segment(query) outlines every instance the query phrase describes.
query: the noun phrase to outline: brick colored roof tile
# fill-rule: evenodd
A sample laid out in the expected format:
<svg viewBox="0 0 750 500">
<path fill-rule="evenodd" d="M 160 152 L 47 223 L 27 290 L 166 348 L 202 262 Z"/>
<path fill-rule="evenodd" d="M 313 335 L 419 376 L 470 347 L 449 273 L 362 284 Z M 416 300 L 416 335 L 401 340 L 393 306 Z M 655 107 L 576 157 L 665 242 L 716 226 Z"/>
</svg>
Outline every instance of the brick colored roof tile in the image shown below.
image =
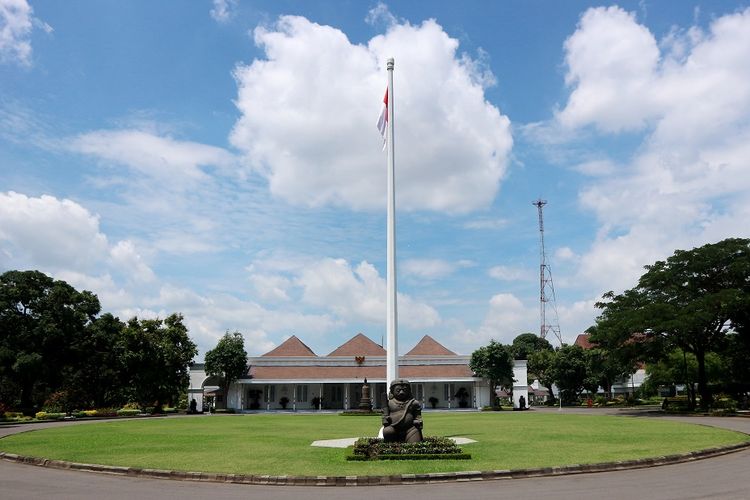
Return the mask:
<svg viewBox="0 0 750 500">
<path fill-rule="evenodd" d="M 331 357 L 362 356 L 385 356 L 386 352 L 384 348 L 374 342 L 363 334 L 359 333 L 348 341 L 340 346 L 327 356 Z"/>
<path fill-rule="evenodd" d="M 316 357 L 317 355 L 306 345 L 298 338 L 294 334 L 291 337 L 272 350 L 262 355 L 264 357 L 275 357 L 298 356 Z"/>
<path fill-rule="evenodd" d="M 386 365 L 376 366 L 255 366 L 251 367 L 250 374 L 256 383 L 265 380 L 311 380 L 334 379 L 386 379 Z M 455 378 L 472 377 L 473 375 L 467 364 L 458 364 L 454 365 L 435 365 L 399 366 L 399 376 L 406 379 L 421 378 Z"/>
<path fill-rule="evenodd" d="M 577 345 L 586 350 L 596 347 L 597 346 L 589 341 L 589 334 L 579 334 L 575 340 L 574 345 Z"/>
<path fill-rule="evenodd" d="M 416 345 L 415 347 L 405 354 L 405 356 L 431 356 L 440 355 L 438 356 L 446 355 L 455 356 L 456 353 L 448 349 L 428 335 L 425 335 Z"/>
</svg>

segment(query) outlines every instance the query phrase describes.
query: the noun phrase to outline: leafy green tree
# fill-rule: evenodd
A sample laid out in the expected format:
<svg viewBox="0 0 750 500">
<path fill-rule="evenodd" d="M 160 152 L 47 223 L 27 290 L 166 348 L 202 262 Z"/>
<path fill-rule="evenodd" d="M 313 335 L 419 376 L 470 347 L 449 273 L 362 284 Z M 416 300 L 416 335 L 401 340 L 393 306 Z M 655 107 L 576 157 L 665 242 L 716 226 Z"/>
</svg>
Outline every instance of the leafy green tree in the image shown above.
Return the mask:
<svg viewBox="0 0 750 500">
<path fill-rule="evenodd" d="M 666 260 L 647 266 L 636 287 L 616 296 L 612 291 L 604 295 L 604 301 L 596 305 L 603 310 L 597 323 L 608 331 L 613 344 L 624 345 L 632 340 L 634 333 L 644 333 L 649 341 L 642 345 L 644 351 L 655 346 L 664 353 L 676 347 L 695 355 L 698 367 L 697 380 L 702 408 L 709 408 L 712 399 L 706 368 L 706 354 L 719 349 L 733 322 L 741 324 L 743 305 L 748 305 L 750 286 L 750 239 L 727 239 L 717 243 L 705 245 L 688 251 L 678 250 Z"/>
<path fill-rule="evenodd" d="M 71 347 L 73 363 L 67 368 L 64 377 L 63 388 L 70 394 L 84 392 L 87 403 L 78 407 L 92 407 L 96 408 L 115 407 L 128 403 L 127 370 L 125 363 L 125 324 L 110 313 L 105 313 L 96 319 L 87 326 L 84 336 L 80 337 Z"/>
<path fill-rule="evenodd" d="M 40 407 L 48 395 L 59 388 L 64 380 L 61 376 L 74 358 L 70 348 L 85 334 L 86 328 L 100 311 L 100 304 L 95 295 L 87 291 L 79 292 L 64 281 L 55 280 L 38 271 L 9 271 L 0 275 L 0 361 L 0 382 L 15 388 L 19 397 L 17 401 L 2 401 L 6 404 L 17 404 L 26 411 Z M 3 397 L 11 397 L 3 391 Z"/>
<path fill-rule="evenodd" d="M 228 396 L 229 386 L 245 374 L 247 367 L 247 354 L 244 348 L 244 340 L 242 334 L 236 331 L 232 335 L 228 332 L 220 339 L 217 345 L 214 349 L 208 351 L 205 356 L 205 370 L 207 375 L 220 378 L 220 386 L 225 396 L 225 403 Z"/>
<path fill-rule="evenodd" d="M 470 369 L 478 376 L 490 380 L 490 387 L 492 395 L 497 386 L 508 388 L 512 391 L 513 381 L 513 359 L 511 348 L 495 341 L 491 340 L 488 346 L 481 347 L 472 353 L 470 360 Z"/>
<path fill-rule="evenodd" d="M 531 354 L 540 350 L 552 351 L 553 349 L 552 345 L 547 340 L 540 337 L 533 333 L 524 333 L 517 336 L 513 341 L 511 345 L 512 353 L 515 359 L 523 359 L 528 360 Z"/>
<path fill-rule="evenodd" d="M 128 321 L 124 333 L 124 358 L 131 395 L 142 407 L 153 406 L 158 409 L 166 403 L 176 401 L 180 391 L 189 381 L 188 366 L 197 353 L 196 345 L 190 340 L 181 314 L 173 314 L 163 320 L 159 319 L 139 320 L 135 317 Z"/>
<path fill-rule="evenodd" d="M 586 380 L 584 386 L 586 390 L 595 394 L 600 386 L 603 390 L 607 397 L 611 397 L 611 387 L 617 381 L 634 373 L 638 367 L 638 363 L 630 358 L 630 354 L 625 354 L 620 350 L 609 350 L 598 346 L 584 350 L 586 361 Z"/>
<path fill-rule="evenodd" d="M 674 388 L 677 384 L 684 384 L 692 400 L 696 396 L 691 393 L 693 385 L 697 379 L 698 365 L 695 355 L 678 349 L 673 349 L 670 353 L 657 362 L 647 364 L 646 369 L 647 377 L 644 383 L 644 391 L 652 393 L 656 393 L 659 387 L 665 386 Z M 709 383 L 719 383 L 726 370 L 724 361 L 717 353 L 706 353 L 706 370 Z"/>
<path fill-rule="evenodd" d="M 554 381 L 552 374 L 552 368 L 556 355 L 556 350 L 539 350 L 531 354 L 528 359 L 528 370 L 535 378 L 539 380 L 540 384 L 547 387 L 549 395 L 549 401 L 553 403 L 556 399 L 552 388 Z"/>
<path fill-rule="evenodd" d="M 579 396 L 585 384 L 587 375 L 587 363 L 585 351 L 580 346 L 574 345 L 563 345 L 557 352 L 550 370 L 550 376 L 561 391 L 561 397 L 564 402 L 569 404 L 575 402 Z"/>
<path fill-rule="evenodd" d="M 738 332 L 732 332 L 727 335 L 726 340 L 722 347 L 718 353 L 724 361 L 725 371 L 723 374 L 723 386 L 727 392 L 734 395 L 741 403 L 743 407 L 747 407 L 747 394 L 750 393 L 750 362 L 750 335 L 744 335 Z"/>
</svg>

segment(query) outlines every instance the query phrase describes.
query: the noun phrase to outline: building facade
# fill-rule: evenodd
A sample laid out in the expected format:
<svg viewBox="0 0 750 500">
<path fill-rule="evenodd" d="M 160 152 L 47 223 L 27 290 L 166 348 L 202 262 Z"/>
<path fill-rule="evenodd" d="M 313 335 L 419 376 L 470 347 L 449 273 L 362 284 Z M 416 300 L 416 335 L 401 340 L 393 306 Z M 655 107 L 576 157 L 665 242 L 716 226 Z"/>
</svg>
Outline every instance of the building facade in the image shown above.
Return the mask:
<svg viewBox="0 0 750 500">
<path fill-rule="evenodd" d="M 386 350 L 360 332 L 326 356 L 318 356 L 295 335 L 274 349 L 260 356 L 248 358 L 248 370 L 244 376 L 231 385 L 227 394 L 222 393 L 217 380 L 206 376 L 203 364 L 194 364 L 190 370 L 189 398 L 196 400 L 198 409 L 207 410 L 209 405 L 241 411 L 268 410 L 310 410 L 319 409 L 342 410 L 354 409 L 359 406 L 363 384 L 367 379 L 374 409 L 380 408 L 386 400 Z M 491 404 L 490 396 L 493 392 L 487 380 L 474 376 L 469 366 L 470 356 L 454 353 L 429 336 L 425 336 L 409 351 L 398 359 L 399 377 L 411 381 L 413 396 L 427 408 L 455 409 L 466 408 L 480 408 Z M 523 361 L 523 367 L 518 366 L 519 389 L 526 386 L 526 367 Z"/>
</svg>

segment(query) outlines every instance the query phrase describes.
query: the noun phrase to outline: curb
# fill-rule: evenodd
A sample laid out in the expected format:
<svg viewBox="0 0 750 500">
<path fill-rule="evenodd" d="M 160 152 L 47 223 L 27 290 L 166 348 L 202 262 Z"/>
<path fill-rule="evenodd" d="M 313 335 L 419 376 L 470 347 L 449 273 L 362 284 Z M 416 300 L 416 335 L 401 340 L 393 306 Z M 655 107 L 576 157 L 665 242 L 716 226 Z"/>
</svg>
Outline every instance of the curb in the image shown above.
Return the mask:
<svg viewBox="0 0 750 500">
<path fill-rule="evenodd" d="M 375 476 L 291 476 L 251 475 L 179 471 L 79 463 L 0 452 L 0 459 L 13 462 L 44 467 L 144 478 L 244 484 L 292 486 L 369 486 L 440 483 L 532 478 L 627 470 L 675 464 L 709 458 L 750 449 L 750 441 L 742 443 L 679 454 L 623 461 L 524 469 L 481 471 L 473 471 Z"/>
</svg>

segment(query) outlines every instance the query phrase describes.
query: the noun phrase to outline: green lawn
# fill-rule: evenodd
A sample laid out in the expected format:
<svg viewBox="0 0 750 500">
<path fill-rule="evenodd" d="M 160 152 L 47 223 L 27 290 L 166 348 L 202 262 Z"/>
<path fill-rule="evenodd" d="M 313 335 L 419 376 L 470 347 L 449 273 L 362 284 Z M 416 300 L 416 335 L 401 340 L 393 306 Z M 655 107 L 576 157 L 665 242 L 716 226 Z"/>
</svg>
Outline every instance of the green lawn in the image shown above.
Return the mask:
<svg viewBox="0 0 750 500">
<path fill-rule="evenodd" d="M 376 435 L 379 428 L 379 417 L 346 417 L 329 414 L 316 415 L 270 414 L 114 421 L 38 430 L 0 439 L 0 450 L 19 454 L 88 463 L 193 471 L 281 475 L 370 475 L 482 470 L 512 469 L 623 460 L 686 452 L 750 440 L 749 436 L 735 432 L 657 419 L 561 414 L 536 414 L 532 412 L 489 412 L 485 413 L 425 413 L 424 417 L 426 434 L 469 437 L 479 442 L 462 447 L 474 457 L 468 461 L 346 462 L 344 449 L 313 448 L 309 444 L 314 440 Z"/>
</svg>

